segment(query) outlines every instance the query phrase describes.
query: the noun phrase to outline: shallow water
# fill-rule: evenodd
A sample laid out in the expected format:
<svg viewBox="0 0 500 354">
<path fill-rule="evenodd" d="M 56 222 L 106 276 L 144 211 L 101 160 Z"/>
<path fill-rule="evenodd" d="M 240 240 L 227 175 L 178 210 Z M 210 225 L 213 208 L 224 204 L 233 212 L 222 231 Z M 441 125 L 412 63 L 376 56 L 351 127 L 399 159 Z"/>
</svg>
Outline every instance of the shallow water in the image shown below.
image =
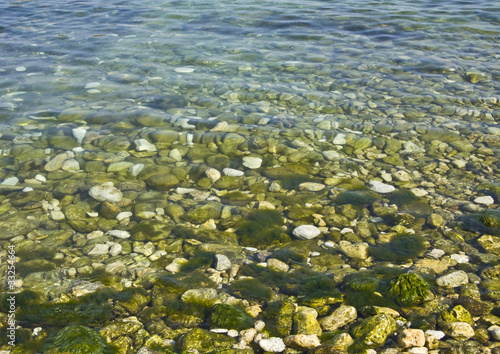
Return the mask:
<svg viewBox="0 0 500 354">
<path fill-rule="evenodd" d="M 498 260 L 499 253 L 468 241 L 484 233 L 498 235 L 500 120 L 500 5 L 489 1 L 297 1 L 74 1 L 38 0 L 0 3 L 0 184 L 0 222 L 5 228 L 12 219 L 26 232 L 7 231 L 0 239 L 4 251 L 10 243 L 18 244 L 21 265 L 26 249 L 43 246 L 48 262 L 45 276 L 23 268 L 24 284 L 47 284 L 56 278 L 63 289 L 75 289 L 75 279 L 92 279 L 92 269 L 101 267 L 122 278 L 127 287 L 140 280 L 145 268 L 162 269 L 176 258 L 191 257 L 200 244 L 218 244 L 215 237 L 205 239 L 182 229 L 165 231 L 168 247 L 135 225 L 151 219 L 162 225 L 178 225 L 233 233 L 239 252 L 228 251 L 233 265 L 267 260 L 265 254 L 243 255 L 242 246 L 253 246 L 264 252 L 293 238 L 292 229 L 301 224 L 313 224 L 321 228 L 320 242 L 303 246 L 318 254 L 307 259 L 308 266 L 341 284 L 336 271 L 342 264 L 314 261 L 322 251 L 342 258 L 345 266 L 363 270 L 388 259 L 386 254 L 379 259 L 358 258 L 339 246 L 339 240 L 381 245 L 386 233 L 424 233 L 427 250 L 443 247 L 447 256 L 470 252 L 469 243 Z M 263 244 L 242 239 L 240 221 L 226 221 L 254 209 L 272 205 L 285 219 L 286 237 L 267 242 L 280 223 L 262 232 Z M 89 194 L 90 188 L 109 180 L 122 189 L 125 199 L 111 206 Z M 196 208 L 207 201 L 220 203 L 214 217 L 204 218 Z M 120 235 L 91 233 L 114 230 L 132 232 L 133 245 Z M 68 154 L 57 168 L 47 168 L 47 162 L 63 152 Z M 210 268 L 211 263 L 202 257 L 185 269 Z M 216 181 L 221 174 L 242 173 L 225 184 Z M 107 252 L 92 249 L 92 239 L 99 237 Z M 484 260 L 466 270 L 478 278 Z M 390 222 L 384 219 L 383 207 L 398 212 Z M 169 181 L 154 181 L 155 173 L 173 176 Z M 114 210 L 133 213 L 118 222 Z M 371 180 L 383 181 L 385 191 L 376 190 Z M 220 280 L 218 289 L 226 287 L 235 275 Z M 139 147 L 141 138 L 157 146 Z M 271 168 L 285 165 L 284 176 Z M 55 264 L 63 270 L 58 276 L 51 272 Z M 201 250 L 224 253 L 224 247 Z M 457 229 L 464 238 L 447 235 Z M 180 250 L 174 241 L 185 238 Z M 240 172 L 222 172 L 227 166 Z M 339 221 L 327 213 L 342 215 Z M 357 224 L 367 223 L 368 232 Z M 194 188 L 188 192 L 174 187 Z"/>
</svg>

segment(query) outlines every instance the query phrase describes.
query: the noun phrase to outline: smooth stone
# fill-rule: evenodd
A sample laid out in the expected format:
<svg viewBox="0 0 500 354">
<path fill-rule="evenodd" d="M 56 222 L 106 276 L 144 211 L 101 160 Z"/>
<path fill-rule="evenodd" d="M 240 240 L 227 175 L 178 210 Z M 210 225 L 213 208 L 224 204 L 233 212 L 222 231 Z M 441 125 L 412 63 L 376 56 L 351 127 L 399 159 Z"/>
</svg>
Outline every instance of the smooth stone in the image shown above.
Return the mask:
<svg viewBox="0 0 500 354">
<path fill-rule="evenodd" d="M 338 151 L 334 150 L 326 150 L 328 151 L 323 151 L 322 153 L 325 158 L 330 161 L 336 161 L 340 159 L 341 157 L 340 153 Z"/>
<path fill-rule="evenodd" d="M 286 346 L 282 339 L 278 337 L 270 337 L 272 338 L 264 339 L 260 340 L 258 344 L 264 351 L 269 352 L 278 353 L 284 351 L 286 348 Z"/>
<path fill-rule="evenodd" d="M 11 239 L 16 236 L 21 235 L 25 235 L 37 228 L 41 224 L 35 220 L 29 219 L 24 215 L 12 214 L 14 215 L 10 215 L 8 219 L 0 222 L 0 240 L 7 240 Z"/>
<path fill-rule="evenodd" d="M 465 263 L 469 263 L 469 256 L 460 254 L 453 254 L 449 257 L 452 259 L 456 261 L 457 263 L 461 264 Z"/>
<path fill-rule="evenodd" d="M 145 244 L 141 242 L 134 242 L 133 245 L 133 251 L 136 253 L 142 254 L 147 257 L 151 256 L 156 250 L 155 245 L 151 242 L 149 242 Z"/>
<path fill-rule="evenodd" d="M 312 239 L 320 235 L 321 233 L 320 229 L 313 225 L 303 225 L 296 227 L 293 231 L 293 235 L 299 239 L 305 240 Z"/>
<path fill-rule="evenodd" d="M 445 255 L 445 251 L 442 251 L 444 250 L 433 248 L 435 249 L 433 249 L 425 254 L 427 256 L 436 259 L 438 259 Z"/>
<path fill-rule="evenodd" d="M 7 178 L 0 184 L 8 186 L 13 186 L 17 185 L 18 182 L 19 184 L 19 179 L 16 177 L 11 177 Z"/>
<path fill-rule="evenodd" d="M 397 336 L 398 345 L 402 348 L 419 347 L 423 347 L 425 344 L 425 335 L 423 330 L 419 329 L 413 329 L 405 329 Z"/>
<path fill-rule="evenodd" d="M 284 272 L 288 272 L 289 269 L 289 265 L 277 259 L 273 258 L 269 258 L 266 263 L 267 263 L 267 268 L 274 271 Z"/>
<path fill-rule="evenodd" d="M 133 213 L 129 211 L 124 211 L 126 212 L 121 212 L 118 214 L 117 214 L 115 218 L 119 221 L 121 221 L 127 218 L 130 218 L 133 214 Z"/>
<path fill-rule="evenodd" d="M 134 165 L 132 162 L 125 161 L 121 161 L 119 162 L 115 162 L 108 165 L 107 172 L 117 172 L 121 171 L 128 170 Z"/>
<path fill-rule="evenodd" d="M 19 72 L 23 72 L 27 70 L 26 67 L 22 66 L 18 66 L 20 67 L 16 67 L 15 70 L 15 71 Z"/>
<path fill-rule="evenodd" d="M 466 272 L 461 270 L 459 270 L 437 278 L 436 283 L 439 286 L 452 287 L 457 287 L 464 284 L 468 283 L 468 276 Z"/>
<path fill-rule="evenodd" d="M 262 158 L 256 157 L 252 157 L 246 156 L 248 157 L 243 157 L 243 166 L 244 166 L 250 169 L 257 169 L 261 167 L 262 163 Z"/>
<path fill-rule="evenodd" d="M 333 140 L 333 144 L 338 145 L 345 145 L 347 142 L 346 138 L 346 134 L 340 133 L 338 134 L 337 134 Z"/>
<path fill-rule="evenodd" d="M 36 175 L 35 175 L 34 179 L 42 183 L 46 183 L 47 181 L 46 177 L 42 175 L 38 174 Z"/>
<path fill-rule="evenodd" d="M 211 183 L 213 183 L 217 182 L 220 178 L 221 177 L 221 173 L 217 170 L 213 168 L 208 168 L 205 172 L 206 176 L 210 179 Z"/>
<path fill-rule="evenodd" d="M 185 66 L 187 67 L 178 67 L 174 69 L 175 72 L 180 73 L 191 73 L 195 71 L 195 68 L 190 66 Z"/>
<path fill-rule="evenodd" d="M 78 161 L 76 159 L 72 158 L 64 161 L 62 166 L 61 169 L 65 171 L 76 171 L 80 170 L 80 165 Z"/>
<path fill-rule="evenodd" d="M 119 202 L 123 199 L 123 195 L 121 191 L 116 188 L 112 182 L 107 182 L 100 185 L 91 187 L 88 194 L 95 199 L 102 202 L 107 201 L 113 203 Z"/>
<path fill-rule="evenodd" d="M 231 268 L 231 262 L 228 257 L 222 254 L 216 254 L 215 257 L 215 261 L 214 268 L 218 271 L 224 271 Z"/>
<path fill-rule="evenodd" d="M 132 176 L 137 177 L 139 174 L 143 169 L 145 165 L 141 163 L 139 164 L 134 164 L 134 165 L 130 167 L 129 171 L 128 171 Z"/>
<path fill-rule="evenodd" d="M 172 273 L 176 273 L 179 272 L 182 268 L 182 266 L 188 262 L 188 260 L 184 258 L 175 258 L 170 264 L 165 267 L 165 271 L 166 270 Z"/>
<path fill-rule="evenodd" d="M 108 253 L 109 247 L 107 244 L 96 244 L 87 254 L 87 255 L 92 256 L 94 256 L 106 254 Z"/>
<path fill-rule="evenodd" d="M 500 327 L 497 325 L 493 325 L 488 328 L 488 330 L 493 339 L 497 341 L 500 341 Z"/>
<path fill-rule="evenodd" d="M 76 128 L 73 128 L 72 131 L 73 135 L 79 144 L 82 144 L 84 138 L 87 132 L 88 131 L 84 128 L 80 127 Z"/>
<path fill-rule="evenodd" d="M 425 331 L 425 334 L 431 335 L 437 339 L 440 340 L 445 337 L 446 334 L 442 331 L 436 330 L 429 330 Z"/>
<path fill-rule="evenodd" d="M 121 244 L 114 242 L 112 242 L 112 244 L 108 252 L 111 256 L 115 256 L 119 255 L 122 251 L 123 247 Z"/>
<path fill-rule="evenodd" d="M 284 342 L 287 346 L 304 351 L 314 348 L 321 345 L 321 343 L 317 335 L 313 334 L 308 335 L 304 334 L 297 334 L 295 335 L 291 335 L 284 338 Z"/>
<path fill-rule="evenodd" d="M 169 153 L 169 157 L 175 160 L 176 161 L 180 161 L 182 160 L 182 156 L 179 150 L 177 149 L 172 149 Z"/>
<path fill-rule="evenodd" d="M 480 204 L 489 205 L 494 203 L 494 199 L 490 196 L 482 196 L 474 199 L 474 202 Z"/>
<path fill-rule="evenodd" d="M 354 321 L 357 317 L 357 312 L 355 307 L 351 306 L 345 306 L 341 305 L 340 307 L 336 309 L 333 313 L 327 316 L 320 318 L 319 321 L 321 328 L 325 331 L 334 331 L 345 326 L 346 325 Z"/>
<path fill-rule="evenodd" d="M 307 190 L 313 192 L 321 191 L 322 190 L 326 187 L 324 184 L 311 182 L 304 182 L 299 185 L 299 189 L 302 190 Z"/>
<path fill-rule="evenodd" d="M 126 239 L 131 237 L 131 236 L 130 232 L 122 230 L 111 230 L 107 232 L 107 235 L 115 237 L 122 239 Z"/>
<path fill-rule="evenodd" d="M 467 340 L 474 336 L 475 334 L 474 330 L 471 325 L 465 322 L 452 322 L 445 325 L 444 332 L 449 336 L 461 341 Z"/>
<path fill-rule="evenodd" d="M 53 210 L 49 212 L 49 214 L 50 218 L 55 221 L 60 221 L 65 219 L 65 216 L 63 212 L 59 210 Z"/>
<path fill-rule="evenodd" d="M 236 169 L 228 168 L 224 168 L 223 171 L 224 175 L 227 176 L 232 177 L 236 177 L 243 176 L 244 174 L 244 172 Z"/>
<path fill-rule="evenodd" d="M 65 160 L 69 158 L 73 158 L 74 157 L 74 153 L 70 151 L 63 153 L 57 155 L 50 160 L 44 167 L 45 171 L 50 172 L 52 172 L 61 169 Z"/>
<path fill-rule="evenodd" d="M 135 140 L 134 142 L 136 146 L 136 151 L 146 151 L 153 152 L 157 151 L 157 150 L 156 146 L 145 139 L 137 139 L 139 140 Z"/>
<path fill-rule="evenodd" d="M 374 180 L 369 182 L 371 190 L 381 194 L 389 193 L 393 192 L 396 188 L 392 186 L 379 181 Z"/>
<path fill-rule="evenodd" d="M 369 245 L 366 243 L 352 243 L 348 241 L 344 240 L 343 240 L 339 242 L 339 250 L 347 256 L 351 258 L 363 259 L 367 259 L 368 257 L 368 253 Z"/>
</svg>

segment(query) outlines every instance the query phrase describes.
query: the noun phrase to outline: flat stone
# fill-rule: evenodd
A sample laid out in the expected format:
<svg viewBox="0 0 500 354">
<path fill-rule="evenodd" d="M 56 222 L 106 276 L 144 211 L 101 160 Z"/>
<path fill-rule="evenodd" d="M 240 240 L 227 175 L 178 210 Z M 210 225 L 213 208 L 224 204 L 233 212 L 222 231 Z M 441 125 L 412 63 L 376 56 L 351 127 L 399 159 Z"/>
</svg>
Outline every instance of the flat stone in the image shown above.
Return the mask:
<svg viewBox="0 0 500 354">
<path fill-rule="evenodd" d="M 153 152 L 157 151 L 157 150 L 156 146 L 145 139 L 137 139 L 139 140 L 135 140 L 134 142 L 136 146 L 136 151 L 146 151 Z"/>
<path fill-rule="evenodd" d="M 91 187 L 88 194 L 95 199 L 102 202 L 107 201 L 113 203 L 120 202 L 123 198 L 122 192 L 115 187 L 112 182 L 107 182 L 100 185 Z"/>
<path fill-rule="evenodd" d="M 453 322 L 447 324 L 444 329 L 444 332 L 455 339 L 462 341 L 467 340 L 474 336 L 476 334 L 475 333 L 471 325 L 465 322 Z"/>
<path fill-rule="evenodd" d="M 10 178 L 6 178 L 1 184 L 7 186 L 13 186 L 17 185 L 18 182 L 19 184 L 19 179 L 16 177 L 8 177 Z"/>
<path fill-rule="evenodd" d="M 210 179 L 211 183 L 214 183 L 218 181 L 216 180 L 219 180 L 221 176 L 221 173 L 217 170 L 214 168 L 209 168 L 205 171 L 205 175 Z"/>
<path fill-rule="evenodd" d="M 50 172 L 52 172 L 61 169 L 65 160 L 69 158 L 73 158 L 74 157 L 74 153 L 70 151 L 67 151 L 67 152 L 59 154 L 53 157 L 44 167 L 45 171 Z"/>
<path fill-rule="evenodd" d="M 79 144 L 82 144 L 84 138 L 87 132 L 87 129 L 80 127 L 76 128 L 73 128 L 72 131 L 73 135 Z"/>
<path fill-rule="evenodd" d="M 434 336 L 436 339 L 440 340 L 445 337 L 446 334 L 442 331 L 436 330 L 429 330 L 425 331 L 425 334 Z"/>
<path fill-rule="evenodd" d="M 231 268 L 231 262 L 228 257 L 222 254 L 216 254 L 215 257 L 215 263 L 214 268 L 219 271 L 224 271 Z"/>
<path fill-rule="evenodd" d="M 344 240 L 339 242 L 339 250 L 345 254 L 347 256 L 351 258 L 363 259 L 367 259 L 368 257 L 368 251 L 369 245 L 366 243 L 353 243 Z"/>
<path fill-rule="evenodd" d="M 346 134 L 340 133 L 338 134 L 337 134 L 333 140 L 333 144 L 338 145 L 345 145 L 347 142 L 346 138 Z"/>
<path fill-rule="evenodd" d="M 267 265 L 268 269 L 275 271 L 284 272 L 288 272 L 289 268 L 289 265 L 277 259 L 273 258 L 269 258 L 267 261 Z"/>
<path fill-rule="evenodd" d="M 304 182 L 299 185 L 299 189 L 302 190 L 306 190 L 314 192 L 323 190 L 326 186 L 324 184 L 311 182 Z"/>
<path fill-rule="evenodd" d="M 264 339 L 260 340 L 258 344 L 264 351 L 269 352 L 278 353 L 284 351 L 286 348 L 286 346 L 282 339 L 278 337 L 270 337 L 272 338 Z"/>
<path fill-rule="evenodd" d="M 224 175 L 231 177 L 236 177 L 243 176 L 244 174 L 244 172 L 240 170 L 229 168 L 224 168 L 223 171 Z"/>
<path fill-rule="evenodd" d="M 107 244 L 96 244 L 87 254 L 87 255 L 92 256 L 103 255 L 108 253 L 109 247 Z"/>
<path fill-rule="evenodd" d="M 76 171 L 80 170 L 80 166 L 79 162 L 75 159 L 73 158 L 71 158 L 64 161 L 62 166 L 61 169 L 65 171 Z"/>
<path fill-rule="evenodd" d="M 258 157 L 254 157 L 246 156 L 248 157 L 243 157 L 243 166 L 244 166 L 250 169 L 257 169 L 261 167 L 263 159 Z"/>
<path fill-rule="evenodd" d="M 299 239 L 305 240 L 312 239 L 320 235 L 321 231 L 316 227 L 312 225 L 303 225 L 296 227 L 293 231 L 293 235 Z"/>
<path fill-rule="evenodd" d="M 449 257 L 455 261 L 460 264 L 467 263 L 469 262 L 469 256 L 461 254 L 453 254 Z"/>
<path fill-rule="evenodd" d="M 374 180 L 369 182 L 370 185 L 370 189 L 378 193 L 382 194 L 389 193 L 393 192 L 396 188 L 392 186 L 379 181 Z"/>
<path fill-rule="evenodd" d="M 466 272 L 461 270 L 460 271 L 456 271 L 443 276 L 437 278 L 436 283 L 439 286 L 452 287 L 457 287 L 464 284 L 468 283 L 468 276 Z"/>
<path fill-rule="evenodd" d="M 351 306 L 343 306 L 343 305 L 338 308 L 331 314 L 327 316 L 320 318 L 319 322 L 321 326 L 324 331 L 334 331 L 345 326 L 346 325 L 354 321 L 357 317 L 357 312 L 355 307 Z"/>
<path fill-rule="evenodd" d="M 482 196 L 474 199 L 474 202 L 480 204 L 489 205 L 494 203 L 494 199 L 490 196 Z"/>
<path fill-rule="evenodd" d="M 287 346 L 304 351 L 314 348 L 321 345 L 321 343 L 317 335 L 312 334 L 308 335 L 304 334 L 297 334 L 295 335 L 291 335 L 284 338 L 284 342 Z"/>
<path fill-rule="evenodd" d="M 417 329 L 413 329 L 405 329 L 397 336 L 398 345 L 403 348 L 418 347 L 423 347 L 425 344 L 425 335 L 423 330 Z"/>
<path fill-rule="evenodd" d="M 37 228 L 40 224 L 38 221 L 26 218 L 26 215 L 13 214 L 12 216 L 9 216 L 9 218 L 3 221 L 0 221 L 0 240 L 8 240 L 16 236 L 25 235 Z"/>
<path fill-rule="evenodd" d="M 130 232 L 122 230 L 111 230 L 107 232 L 107 235 L 114 237 L 116 237 L 122 239 L 126 239 L 131 237 L 131 236 Z"/>
<path fill-rule="evenodd" d="M 323 151 L 322 153 L 325 158 L 326 159 L 330 161 L 336 161 L 340 159 L 341 157 L 340 153 L 338 151 L 334 150 L 326 150 L 328 151 Z"/>
</svg>

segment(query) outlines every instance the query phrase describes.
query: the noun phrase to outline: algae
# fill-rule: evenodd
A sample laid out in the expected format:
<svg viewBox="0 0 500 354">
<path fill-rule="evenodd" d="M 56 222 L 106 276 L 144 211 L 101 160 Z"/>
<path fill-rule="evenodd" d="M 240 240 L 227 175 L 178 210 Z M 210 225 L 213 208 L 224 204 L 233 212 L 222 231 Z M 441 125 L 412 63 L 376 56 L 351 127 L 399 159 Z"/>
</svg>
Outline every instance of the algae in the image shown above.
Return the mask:
<svg viewBox="0 0 500 354">
<path fill-rule="evenodd" d="M 111 354 L 118 353 L 118 349 L 113 345 L 106 342 L 106 339 L 93 329 L 83 326 L 67 326 L 60 330 L 48 339 L 42 348 L 43 352 L 49 354 L 86 354 L 90 353 L 95 354 Z"/>
<path fill-rule="evenodd" d="M 424 301 L 428 297 L 429 284 L 418 274 L 414 273 L 400 274 L 398 277 L 390 281 L 387 288 L 390 295 L 396 298 L 397 302 L 403 305 L 410 305 Z"/>
</svg>

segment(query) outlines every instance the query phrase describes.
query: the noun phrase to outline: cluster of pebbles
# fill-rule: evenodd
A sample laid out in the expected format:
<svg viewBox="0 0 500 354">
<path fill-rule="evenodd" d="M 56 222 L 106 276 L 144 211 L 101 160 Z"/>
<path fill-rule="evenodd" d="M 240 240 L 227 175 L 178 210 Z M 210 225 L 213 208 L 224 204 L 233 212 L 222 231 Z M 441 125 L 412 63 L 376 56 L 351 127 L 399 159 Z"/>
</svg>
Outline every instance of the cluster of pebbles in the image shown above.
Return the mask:
<svg viewBox="0 0 500 354">
<path fill-rule="evenodd" d="M 144 107 L 129 114 L 134 119 L 94 128 L 106 115 L 71 109 L 58 113 L 59 126 L 7 125 L 1 134 L 0 233 L 3 260 L 7 255 L 7 245 L 14 245 L 18 255 L 16 288 L 38 292 L 47 304 L 70 302 L 110 288 L 119 293 L 135 289 L 127 300 L 111 296 L 114 318 L 93 327 L 123 352 L 153 353 L 158 345 L 173 351 L 216 352 L 280 352 L 341 353 L 356 347 L 359 352 L 388 353 L 495 352 L 500 338 L 499 288 L 500 224 L 500 186 L 494 182 L 499 170 L 500 130 L 473 122 L 465 125 L 446 124 L 438 128 L 419 120 L 397 119 L 359 123 L 324 113 L 313 120 L 284 129 L 282 121 L 271 121 L 265 113 L 254 114 L 255 125 L 242 125 L 230 120 L 196 118 L 196 110 L 166 113 Z M 389 276 L 381 268 L 393 269 L 392 278 L 401 273 L 419 273 L 431 287 L 424 299 L 408 306 L 394 301 L 392 306 L 379 306 L 372 296 L 383 298 L 383 285 Z M 415 254 L 402 255 L 391 261 L 371 251 L 401 236 L 423 239 L 423 248 Z M 277 211 L 283 219 L 276 224 L 282 235 L 268 242 L 255 225 L 243 239 L 243 222 L 254 214 L 265 218 L 266 211 Z M 286 280 L 304 272 L 321 280 L 318 286 L 296 284 L 295 290 L 279 282 L 271 284 L 268 276 L 279 274 Z M 19 330 L 33 331 L 33 342 L 53 332 L 40 321 L 23 322 Z M 170 313 L 170 303 L 205 304 L 205 313 Z M 353 301 L 348 292 L 368 293 L 366 303 Z M 115 280 L 108 284 L 95 274 L 99 271 Z M 223 304 L 230 315 L 214 315 Z M 165 285 L 165 277 L 179 282 L 174 287 Z M 237 317 L 238 323 L 226 320 L 224 316 Z M 0 269 L 6 275 L 5 263 Z"/>
</svg>

